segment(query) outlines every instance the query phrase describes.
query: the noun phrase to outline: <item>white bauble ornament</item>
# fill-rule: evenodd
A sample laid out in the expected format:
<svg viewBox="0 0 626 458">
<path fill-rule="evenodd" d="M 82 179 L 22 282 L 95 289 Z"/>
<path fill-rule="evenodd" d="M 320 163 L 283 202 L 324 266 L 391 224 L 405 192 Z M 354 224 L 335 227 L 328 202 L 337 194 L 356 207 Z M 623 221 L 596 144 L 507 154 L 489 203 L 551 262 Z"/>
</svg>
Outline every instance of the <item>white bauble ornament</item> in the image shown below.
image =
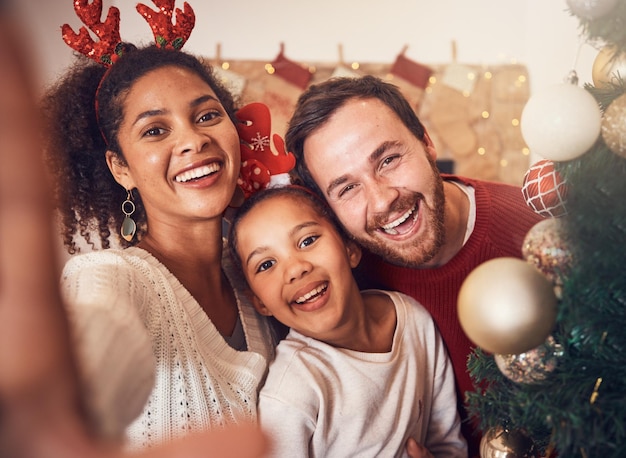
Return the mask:
<svg viewBox="0 0 626 458">
<path fill-rule="evenodd" d="M 589 150 L 593 145 L 600 134 L 602 115 L 598 104 L 592 95 L 584 89 L 571 83 L 565 83 L 557 85 L 553 85 L 534 95 L 527 102 L 522 112 L 521 119 L 521 133 L 530 150 L 541 157 L 555 161 L 565 161 L 575 159 Z"/>
<path fill-rule="evenodd" d="M 510 257 L 502 257 L 489 260 L 476 267 L 466 278 L 460 289 L 458 299 L 458 313 L 460 324 L 470 340 L 487 352 L 499 354 L 521 354 L 542 344 L 550 334 L 555 324 L 557 309 L 557 299 L 551 282 L 532 265 L 521 259 Z"/>
<path fill-rule="evenodd" d="M 612 11 L 617 4 L 619 0 L 567 0 L 568 6 L 573 13 L 580 17 L 591 20 L 601 17 Z"/>
</svg>

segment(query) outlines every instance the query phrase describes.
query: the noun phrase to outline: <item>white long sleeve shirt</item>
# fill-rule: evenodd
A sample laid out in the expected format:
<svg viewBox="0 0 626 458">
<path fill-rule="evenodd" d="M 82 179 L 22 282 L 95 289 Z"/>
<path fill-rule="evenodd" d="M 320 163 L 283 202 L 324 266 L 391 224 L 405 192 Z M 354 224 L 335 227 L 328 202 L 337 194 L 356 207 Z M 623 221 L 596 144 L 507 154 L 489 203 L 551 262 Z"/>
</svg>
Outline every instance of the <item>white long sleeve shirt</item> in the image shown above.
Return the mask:
<svg viewBox="0 0 626 458">
<path fill-rule="evenodd" d="M 246 285 L 234 274 L 225 249 L 223 268 L 236 293 L 239 315 L 249 351 L 238 352 L 229 346 L 196 301 L 175 277 L 155 258 L 145 250 L 134 247 L 123 250 L 109 249 L 75 256 L 68 261 L 62 274 L 62 290 L 66 300 L 77 351 L 80 372 L 87 391 L 87 404 L 101 435 L 112 438 L 125 435 L 128 449 L 141 449 L 198 431 L 244 421 L 256 421 L 258 390 L 265 376 L 268 362 L 273 358 L 275 339 L 265 319 L 256 312 L 243 291 Z"/>
<path fill-rule="evenodd" d="M 395 304 L 397 321 L 392 350 L 387 353 L 367 353 L 337 348 L 305 336 L 293 330 L 277 347 L 277 353 L 259 397 L 259 417 L 262 426 L 274 440 L 276 457 L 386 457 L 405 456 L 406 440 L 412 436 L 436 457 L 467 457 L 466 443 L 460 432 L 460 419 L 458 415 L 453 371 L 446 349 L 429 313 L 413 299 L 401 293 L 379 291 L 390 296 Z"/>
</svg>

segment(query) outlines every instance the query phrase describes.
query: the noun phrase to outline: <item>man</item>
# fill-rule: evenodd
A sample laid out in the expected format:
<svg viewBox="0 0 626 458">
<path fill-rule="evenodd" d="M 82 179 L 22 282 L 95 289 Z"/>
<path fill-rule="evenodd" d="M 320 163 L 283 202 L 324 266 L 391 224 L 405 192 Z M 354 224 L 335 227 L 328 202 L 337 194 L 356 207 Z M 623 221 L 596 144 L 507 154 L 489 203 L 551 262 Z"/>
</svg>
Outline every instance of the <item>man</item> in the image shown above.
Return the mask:
<svg viewBox="0 0 626 458">
<path fill-rule="evenodd" d="M 465 364 L 473 346 L 460 326 L 457 313 L 457 295 L 463 280 L 476 266 L 489 259 L 504 256 L 520 257 L 523 240 L 528 230 L 542 218 L 525 204 L 519 187 L 441 174 L 436 167 L 436 149 L 413 110 L 396 86 L 371 76 L 359 78 L 332 79 L 311 87 L 300 96 L 285 137 L 287 149 L 296 156 L 296 170 L 303 183 L 325 198 L 349 234 L 366 249 L 359 273 L 362 287 L 379 287 L 401 291 L 414 297 L 430 311 L 445 341 L 454 367 L 460 404 L 466 391 L 474 390 Z M 478 455 L 479 434 L 465 421 L 464 430 L 472 455 Z M 467 419 L 465 409 L 460 405 L 461 417 Z"/>
</svg>

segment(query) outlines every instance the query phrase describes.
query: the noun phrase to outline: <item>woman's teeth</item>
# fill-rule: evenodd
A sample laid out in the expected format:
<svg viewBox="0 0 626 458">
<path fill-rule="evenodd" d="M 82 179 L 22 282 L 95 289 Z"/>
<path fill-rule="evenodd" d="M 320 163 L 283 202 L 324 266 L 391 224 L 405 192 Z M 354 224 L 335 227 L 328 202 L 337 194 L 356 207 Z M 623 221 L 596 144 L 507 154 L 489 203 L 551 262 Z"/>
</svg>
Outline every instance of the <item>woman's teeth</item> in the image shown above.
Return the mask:
<svg viewBox="0 0 626 458">
<path fill-rule="evenodd" d="M 325 284 L 320 286 L 300 297 L 294 301 L 298 304 L 301 304 L 306 302 L 322 293 L 327 289 L 327 285 Z"/>
<path fill-rule="evenodd" d="M 220 169 L 220 165 L 217 163 L 211 163 L 213 164 L 203 166 L 184 172 L 180 174 L 175 177 L 176 182 L 183 183 L 191 180 L 200 178 L 211 174 L 216 172 Z"/>
</svg>

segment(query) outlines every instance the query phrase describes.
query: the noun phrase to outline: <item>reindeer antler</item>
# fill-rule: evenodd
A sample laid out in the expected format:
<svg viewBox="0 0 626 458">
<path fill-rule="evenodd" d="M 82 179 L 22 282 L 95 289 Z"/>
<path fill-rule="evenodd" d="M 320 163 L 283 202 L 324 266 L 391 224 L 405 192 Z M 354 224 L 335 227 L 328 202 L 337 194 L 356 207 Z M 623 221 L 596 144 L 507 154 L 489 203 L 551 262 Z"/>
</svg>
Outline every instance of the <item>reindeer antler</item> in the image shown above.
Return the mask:
<svg viewBox="0 0 626 458">
<path fill-rule="evenodd" d="M 188 39 L 195 24 L 195 15 L 193 10 L 187 2 L 184 2 L 184 12 L 178 8 L 174 9 L 175 0 L 152 0 L 159 10 L 155 11 L 149 7 L 141 3 L 136 6 L 137 11 L 141 14 L 151 27 L 156 43 L 163 48 L 167 48 L 180 49 Z M 174 10 L 176 15 L 176 24 L 173 23 L 173 16 Z"/>
<path fill-rule="evenodd" d="M 115 60 L 120 48 L 121 40 L 119 31 L 120 17 L 120 13 L 118 8 L 114 7 L 109 8 L 106 20 L 102 23 L 100 20 L 102 13 L 102 0 L 94 0 L 90 5 L 89 0 L 74 0 L 74 8 L 77 15 L 85 25 L 89 27 L 92 31 L 99 39 L 97 42 L 92 39 L 87 29 L 83 26 L 80 27 L 79 33 L 75 33 L 71 27 L 67 24 L 62 25 L 62 35 L 65 42 L 72 48 L 97 62 L 106 66 L 110 66 Z"/>
</svg>

